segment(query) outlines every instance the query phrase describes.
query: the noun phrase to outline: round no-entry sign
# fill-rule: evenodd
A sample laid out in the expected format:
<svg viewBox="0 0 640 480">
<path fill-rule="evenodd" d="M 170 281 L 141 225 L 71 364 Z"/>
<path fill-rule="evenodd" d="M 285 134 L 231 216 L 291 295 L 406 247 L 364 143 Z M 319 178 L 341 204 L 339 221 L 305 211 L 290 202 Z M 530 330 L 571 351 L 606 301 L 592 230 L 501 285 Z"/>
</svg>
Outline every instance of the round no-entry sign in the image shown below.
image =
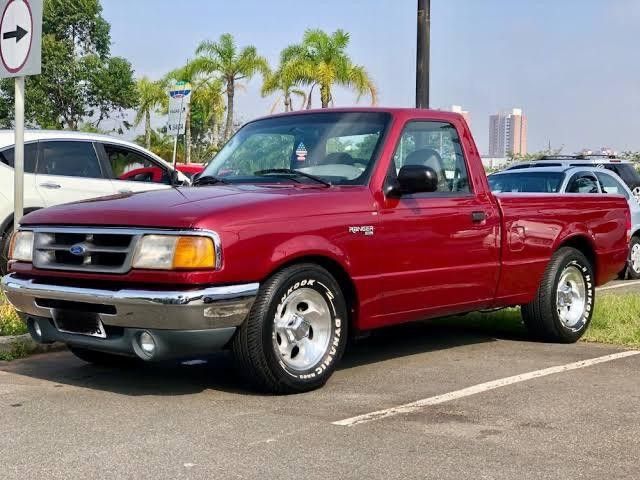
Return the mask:
<svg viewBox="0 0 640 480">
<path fill-rule="evenodd" d="M 31 49 L 33 33 L 33 16 L 28 0 L 11 0 L 6 4 L 2 14 L 0 25 L 0 58 L 7 71 L 13 73 L 19 73 L 23 68 L 27 62 Z"/>
</svg>

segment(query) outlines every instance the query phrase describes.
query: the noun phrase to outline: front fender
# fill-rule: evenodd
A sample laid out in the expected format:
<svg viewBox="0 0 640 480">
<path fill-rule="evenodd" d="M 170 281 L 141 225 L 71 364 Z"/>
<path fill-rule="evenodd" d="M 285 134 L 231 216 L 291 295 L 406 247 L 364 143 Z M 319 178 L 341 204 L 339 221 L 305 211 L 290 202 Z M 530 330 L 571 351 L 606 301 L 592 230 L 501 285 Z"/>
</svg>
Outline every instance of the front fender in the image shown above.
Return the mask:
<svg viewBox="0 0 640 480">
<path fill-rule="evenodd" d="M 287 240 L 277 245 L 273 250 L 270 257 L 269 263 L 277 269 L 284 265 L 305 257 L 325 257 L 339 264 L 347 272 L 351 272 L 351 262 L 348 254 L 341 248 L 327 239 L 320 236 L 312 235 L 302 235 Z"/>
</svg>

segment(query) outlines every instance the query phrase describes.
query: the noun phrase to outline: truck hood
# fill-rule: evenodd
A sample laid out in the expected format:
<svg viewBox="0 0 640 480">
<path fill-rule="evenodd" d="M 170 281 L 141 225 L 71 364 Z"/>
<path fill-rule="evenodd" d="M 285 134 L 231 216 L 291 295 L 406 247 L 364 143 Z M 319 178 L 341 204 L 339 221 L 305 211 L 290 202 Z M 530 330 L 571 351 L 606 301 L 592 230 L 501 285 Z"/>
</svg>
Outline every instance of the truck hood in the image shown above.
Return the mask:
<svg viewBox="0 0 640 480">
<path fill-rule="evenodd" d="M 159 190 L 111 196 L 51 207 L 33 212 L 24 217 L 21 222 L 22 226 L 49 225 L 67 225 L 147 227 L 160 228 L 211 228 L 213 219 L 215 224 L 223 222 L 227 225 L 235 223 L 259 222 L 271 219 L 290 218 L 295 215 L 328 214 L 349 210 L 345 202 L 357 202 L 352 206 L 357 210 L 372 206 L 370 202 L 356 200 L 368 198 L 369 190 L 365 187 L 334 187 L 328 188 L 302 185 L 298 186 L 268 185 L 215 185 L 208 186 Z"/>
</svg>

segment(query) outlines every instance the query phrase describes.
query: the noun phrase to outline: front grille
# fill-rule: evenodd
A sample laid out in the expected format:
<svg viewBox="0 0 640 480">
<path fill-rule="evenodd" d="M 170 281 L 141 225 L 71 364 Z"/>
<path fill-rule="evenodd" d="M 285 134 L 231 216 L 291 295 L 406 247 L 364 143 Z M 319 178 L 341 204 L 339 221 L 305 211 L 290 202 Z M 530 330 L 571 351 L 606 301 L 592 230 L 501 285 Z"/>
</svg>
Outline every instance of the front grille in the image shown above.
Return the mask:
<svg viewBox="0 0 640 480">
<path fill-rule="evenodd" d="M 35 267 L 40 269 L 63 270 L 103 273 L 125 273 L 130 270 L 134 250 L 138 235 L 125 231 L 119 232 L 114 230 L 86 229 L 81 230 L 67 229 L 35 229 L 34 234 L 34 251 L 33 262 Z"/>
</svg>

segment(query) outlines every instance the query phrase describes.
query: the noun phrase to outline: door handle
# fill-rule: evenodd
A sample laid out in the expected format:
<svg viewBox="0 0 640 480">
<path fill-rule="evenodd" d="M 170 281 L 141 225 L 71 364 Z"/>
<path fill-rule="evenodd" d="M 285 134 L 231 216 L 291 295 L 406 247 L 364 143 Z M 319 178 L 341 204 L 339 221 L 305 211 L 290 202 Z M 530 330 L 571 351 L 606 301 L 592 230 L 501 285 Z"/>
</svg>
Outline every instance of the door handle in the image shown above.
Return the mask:
<svg viewBox="0 0 640 480">
<path fill-rule="evenodd" d="M 45 182 L 47 183 L 41 183 L 40 186 L 44 188 L 51 189 L 57 189 L 61 188 L 61 185 L 55 183 L 49 182 Z"/>
<path fill-rule="evenodd" d="M 487 217 L 486 213 L 483 211 L 475 211 L 471 213 L 472 222 L 475 223 L 481 223 L 485 221 Z"/>
</svg>

